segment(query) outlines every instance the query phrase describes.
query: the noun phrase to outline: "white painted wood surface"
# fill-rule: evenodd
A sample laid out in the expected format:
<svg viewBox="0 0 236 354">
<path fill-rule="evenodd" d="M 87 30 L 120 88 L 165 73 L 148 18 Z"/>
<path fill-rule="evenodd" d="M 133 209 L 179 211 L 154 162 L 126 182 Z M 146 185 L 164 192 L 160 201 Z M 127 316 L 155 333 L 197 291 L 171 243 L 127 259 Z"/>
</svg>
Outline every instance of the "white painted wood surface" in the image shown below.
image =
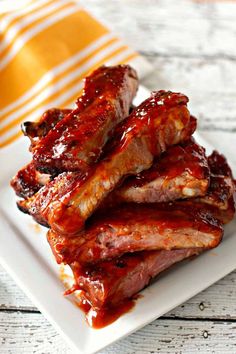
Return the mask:
<svg viewBox="0 0 236 354">
<path fill-rule="evenodd" d="M 180 319 L 159 319 L 123 340 L 111 346 L 99 354 L 124 354 L 175 353 L 227 353 L 232 354 L 236 352 L 235 341 L 236 324 L 234 322 L 214 321 L 208 320 L 204 321 Z M 54 353 L 61 354 L 71 354 L 72 352 L 63 341 L 60 336 L 44 318 L 41 314 L 35 313 L 16 312 L 4 313 L 0 312 L 0 327 L 1 349 L 1 354 L 10 353 L 24 353 L 50 354 Z"/>
<path fill-rule="evenodd" d="M 220 150 L 226 153 L 232 149 L 236 152 L 236 1 L 150 0 L 81 0 L 80 2 L 95 15 L 117 31 L 135 48 L 153 63 L 154 72 L 142 82 L 151 89 L 168 89 L 182 91 L 190 97 L 192 112 L 199 117 L 199 126 L 205 138 L 218 146 Z M 102 352 L 103 354 L 184 353 L 236 353 L 236 270 L 216 284 L 146 327 Z M 63 340 L 12 280 L 4 270 L 0 267 L 0 353 L 9 353 L 68 354 L 72 352 Z M 236 164 L 236 153 L 230 156 Z"/>
</svg>

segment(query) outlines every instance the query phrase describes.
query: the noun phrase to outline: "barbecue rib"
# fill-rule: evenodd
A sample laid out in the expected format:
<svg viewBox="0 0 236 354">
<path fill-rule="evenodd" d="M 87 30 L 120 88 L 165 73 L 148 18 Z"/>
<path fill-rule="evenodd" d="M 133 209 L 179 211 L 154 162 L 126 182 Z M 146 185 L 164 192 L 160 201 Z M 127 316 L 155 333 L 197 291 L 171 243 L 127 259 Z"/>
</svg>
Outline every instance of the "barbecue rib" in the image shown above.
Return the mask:
<svg viewBox="0 0 236 354">
<path fill-rule="evenodd" d="M 82 183 L 87 174 L 83 175 L 78 172 L 64 172 L 56 177 L 42 188 L 35 194 L 31 197 L 27 199 L 18 201 L 17 204 L 18 208 L 23 212 L 32 215 L 37 222 L 42 225 L 48 226 L 47 220 L 44 215 L 44 210 L 52 208 L 55 201 L 63 200 L 64 196 L 72 192 L 74 188 L 78 185 L 78 180 Z"/>
<path fill-rule="evenodd" d="M 75 286 L 73 290 L 79 289 L 84 291 L 85 297 L 92 308 L 97 310 L 106 308 L 109 310 L 109 306 L 116 306 L 120 304 L 125 300 L 130 298 L 141 290 L 157 275 L 174 264 L 199 253 L 203 250 L 197 249 L 180 249 L 182 250 L 166 251 L 154 251 L 140 252 L 133 254 L 127 254 L 118 259 L 100 263 L 96 268 L 92 267 L 82 267 L 76 262 L 70 265 L 73 271 L 75 280 Z"/>
<path fill-rule="evenodd" d="M 31 142 L 31 147 L 33 147 L 37 145 L 43 137 L 45 137 L 52 128 L 67 115 L 73 110 L 69 109 L 63 109 L 53 108 L 48 110 L 41 116 L 41 117 L 38 121 L 34 122 L 27 121 L 27 122 L 22 123 L 21 129 L 25 136 L 29 137 L 29 138 Z"/>
<path fill-rule="evenodd" d="M 224 156 L 215 151 L 206 159 L 204 150 L 192 141 L 180 145 L 171 147 L 157 159 L 156 163 L 148 170 L 141 173 L 137 176 L 128 178 L 121 187 L 111 193 L 104 201 L 100 207 L 104 209 L 118 205 L 123 202 L 143 202 L 148 203 L 169 201 L 173 201 L 186 197 L 185 192 L 186 186 L 188 187 L 187 192 L 192 197 L 199 195 L 199 197 L 190 200 L 190 208 L 193 201 L 196 208 L 203 208 L 205 203 L 209 211 L 218 219 L 225 224 L 229 222 L 233 219 L 235 212 L 235 184 L 233 179 L 232 172 Z M 209 173 L 210 167 L 210 183 L 208 187 Z M 184 202 L 186 206 L 187 200 Z"/>
<path fill-rule="evenodd" d="M 233 179 L 233 176 L 232 171 L 225 157 L 217 151 L 215 149 L 210 156 L 208 158 L 208 162 L 211 172 L 211 174 L 216 175 L 220 175 L 229 177 Z"/>
<path fill-rule="evenodd" d="M 212 175 L 210 185 L 206 195 L 202 197 L 196 198 L 196 201 L 200 201 L 201 203 L 205 203 L 213 206 L 221 210 L 227 210 L 235 192 L 235 187 L 233 181 L 230 177 L 222 176 L 223 175 L 216 176 Z"/>
<path fill-rule="evenodd" d="M 109 257 L 115 252 L 119 253 L 120 241 L 121 239 L 128 252 L 135 250 L 133 245 L 139 243 L 139 247 L 145 247 L 142 249 L 148 249 L 158 247 L 167 249 L 171 247 L 169 234 L 163 238 L 161 246 L 159 239 L 150 240 L 149 235 L 146 231 L 150 225 L 148 221 L 151 215 L 157 213 L 159 208 L 166 208 L 167 214 L 166 220 L 173 220 L 173 216 L 180 210 L 184 211 L 182 218 L 189 216 L 190 220 L 195 220 L 198 215 L 202 217 L 205 215 L 210 218 L 212 216 L 216 219 L 225 224 L 229 222 L 233 219 L 235 212 L 235 187 L 230 168 L 225 158 L 216 152 L 208 157 L 211 174 L 210 185 L 205 196 L 182 201 L 175 202 L 171 204 L 155 204 L 149 205 L 150 211 L 146 211 L 148 206 L 138 204 L 131 208 L 128 219 L 126 221 L 126 207 L 129 211 L 129 204 L 112 211 L 104 208 L 104 214 L 110 215 L 106 217 L 94 216 L 91 220 L 95 220 L 94 224 L 86 229 L 83 237 L 67 238 L 49 231 L 48 239 L 54 254 L 58 262 L 66 262 L 72 259 L 80 259 L 84 262 L 95 262 L 97 256 L 98 259 Z M 189 230 L 190 238 L 186 233 L 182 233 L 181 238 L 172 240 L 177 243 L 174 246 L 180 248 L 186 247 L 185 239 L 194 241 L 194 232 Z M 113 224 L 112 214 L 118 223 L 114 225 L 119 228 L 118 235 L 124 235 L 115 245 L 116 229 Z M 133 241 L 124 242 L 128 231 L 128 236 L 132 238 L 131 232 L 133 229 Z M 108 242 L 105 247 L 101 240 L 105 237 Z M 144 245 L 145 237 L 152 242 Z M 181 233 L 181 224 L 178 224 L 177 230 Z M 141 223 L 134 224 L 138 218 Z M 195 245 L 189 245 L 189 247 L 198 247 Z M 122 227 L 127 230 L 124 233 Z M 167 227 L 167 233 L 171 233 Z M 207 237 L 203 240 L 207 243 Z M 201 247 L 207 247 L 206 243 Z M 96 218 L 101 222 L 97 223 Z M 212 247 L 217 246 L 212 243 Z M 143 235 L 139 238 L 140 233 Z M 181 242 L 178 246 L 177 242 Z M 114 249 L 116 245 L 118 249 Z M 220 237 L 217 242 L 220 242 Z M 134 248 L 127 248 L 130 246 Z"/>
<path fill-rule="evenodd" d="M 71 171 L 86 171 L 91 164 L 97 161 L 101 153 L 103 148 L 115 126 L 125 118 L 129 113 L 130 106 L 137 90 L 138 80 L 136 72 L 129 65 L 122 65 L 111 67 L 101 67 L 93 72 L 90 76 L 86 78 L 83 94 L 77 101 L 77 108 L 67 115 L 55 125 L 53 129 L 32 148 L 36 168 L 43 172 L 52 174 L 56 172 Z"/>
<path fill-rule="evenodd" d="M 20 170 L 17 173 L 11 180 L 11 185 L 14 190 L 19 197 L 25 198 L 33 196 L 40 188 L 49 182 L 52 177 L 51 175 L 41 173 L 36 170 L 34 162 L 33 161 L 25 166 Z M 48 110 L 42 115 L 38 121 L 34 122 L 27 121 L 23 123 L 21 127 L 23 132 L 25 136 L 29 137 L 31 143 L 30 150 L 39 143 L 42 138 L 63 118 L 73 110 L 69 109 L 65 109 L 53 108 Z"/>
<path fill-rule="evenodd" d="M 17 202 L 19 209 L 33 216 L 36 221 L 49 228 L 47 238 L 57 262 L 67 264 L 73 272 L 74 285 L 66 291 L 66 295 L 75 292 L 81 308 L 87 312 L 88 321 L 97 328 L 109 324 L 134 305 L 134 295 L 149 283 L 152 278 L 175 263 L 220 245 L 223 235 L 223 224 L 228 222 L 234 217 L 236 183 L 225 158 L 215 151 L 206 159 L 205 150 L 191 137 L 196 128 L 196 120 L 187 109 L 188 98 L 183 94 L 166 91 L 155 92 L 138 107 L 134 108 L 132 102 L 138 87 L 137 73 L 128 64 L 111 67 L 100 67 L 86 78 L 82 95 L 77 101 L 75 109 L 51 109 L 45 112 L 38 122 L 25 122 L 22 126 L 22 131 L 31 141 L 30 151 L 33 155 L 33 161 L 21 169 L 11 181 L 11 185 L 21 200 Z"/>
<path fill-rule="evenodd" d="M 48 233 L 48 240 L 58 264 L 62 262 L 69 264 L 76 260 L 82 264 L 93 263 L 118 257 L 125 253 L 146 250 L 158 250 L 162 249 L 167 250 L 187 248 L 202 248 L 206 249 L 216 247 L 221 241 L 223 234 L 223 230 L 220 223 L 216 220 L 208 210 L 195 209 L 194 203 L 188 203 L 186 208 L 184 203 L 173 204 L 127 204 L 108 211 L 106 210 L 104 214 L 97 214 L 92 217 L 84 231 L 79 236 L 69 237 L 57 234 L 50 229 Z"/>
<path fill-rule="evenodd" d="M 195 143 L 194 138 L 179 145 L 171 147 L 158 158 L 156 160 L 150 169 L 142 172 L 135 176 L 128 178 L 121 187 L 115 190 L 108 196 L 104 202 L 104 207 L 116 205 L 122 202 L 150 203 L 155 202 L 165 202 L 192 197 L 203 196 L 206 194 L 209 183 L 209 169 L 207 159 L 205 155 L 205 149 Z"/>
<path fill-rule="evenodd" d="M 108 145 L 110 150 L 100 162 L 95 167 L 85 174 L 64 174 L 56 178 L 37 193 L 30 199 L 19 203 L 18 205 L 21 210 L 27 212 L 37 219 L 46 222 L 56 231 L 65 234 L 76 234 L 81 230 L 86 220 L 110 192 L 128 175 L 135 174 L 147 169 L 151 166 L 154 157 L 159 155 L 170 146 L 190 138 L 196 126 L 196 120 L 190 117 L 186 105 L 188 98 L 182 94 L 160 91 L 154 93 L 136 109 L 131 114 L 117 129 L 114 140 Z"/>
<path fill-rule="evenodd" d="M 15 191 L 16 195 L 23 198 L 27 198 L 33 196 L 39 189 L 50 181 L 50 176 L 45 174 L 42 174 L 37 171 L 36 170 L 33 162 L 32 162 L 20 169 L 17 173 L 12 179 L 10 184 Z"/>
<path fill-rule="evenodd" d="M 196 203 L 200 202 L 200 206 L 205 203 L 214 216 L 218 219 L 225 224 L 229 222 L 233 219 L 235 212 L 236 189 L 231 169 L 230 168 L 225 157 L 216 151 L 214 151 L 208 158 L 209 165 L 211 174 L 210 179 L 210 184 L 207 192 L 205 196 L 194 199 Z"/>
</svg>

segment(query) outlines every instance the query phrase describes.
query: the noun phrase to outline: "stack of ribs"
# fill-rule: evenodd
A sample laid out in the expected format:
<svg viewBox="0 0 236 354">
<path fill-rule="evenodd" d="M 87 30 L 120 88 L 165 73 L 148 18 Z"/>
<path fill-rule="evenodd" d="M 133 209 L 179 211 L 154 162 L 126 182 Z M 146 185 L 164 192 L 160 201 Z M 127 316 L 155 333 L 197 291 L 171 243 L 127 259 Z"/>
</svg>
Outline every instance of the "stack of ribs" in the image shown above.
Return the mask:
<svg viewBox="0 0 236 354">
<path fill-rule="evenodd" d="M 31 215 L 37 222 L 49 228 L 47 238 L 57 262 L 69 265 L 74 275 L 74 285 L 66 294 L 79 291 L 82 301 L 88 305 L 89 313 L 105 314 L 119 308 L 141 290 L 157 275 L 177 262 L 218 246 L 223 236 L 223 225 L 231 221 L 235 211 L 235 185 L 231 170 L 224 156 L 215 151 L 210 156 L 206 157 L 204 148 L 198 145 L 192 136 L 196 128 L 196 120 L 187 109 L 188 98 L 183 94 L 164 91 L 152 92 L 150 97 L 135 108 L 132 103 L 138 87 L 138 79 L 135 70 L 126 64 L 118 66 L 97 68 L 85 81 L 83 93 L 77 101 L 75 109 L 50 109 L 36 122 L 25 122 L 22 127 L 23 132 L 31 141 L 32 161 L 18 172 L 10 183 L 19 197 L 17 204 L 20 210 Z"/>
</svg>

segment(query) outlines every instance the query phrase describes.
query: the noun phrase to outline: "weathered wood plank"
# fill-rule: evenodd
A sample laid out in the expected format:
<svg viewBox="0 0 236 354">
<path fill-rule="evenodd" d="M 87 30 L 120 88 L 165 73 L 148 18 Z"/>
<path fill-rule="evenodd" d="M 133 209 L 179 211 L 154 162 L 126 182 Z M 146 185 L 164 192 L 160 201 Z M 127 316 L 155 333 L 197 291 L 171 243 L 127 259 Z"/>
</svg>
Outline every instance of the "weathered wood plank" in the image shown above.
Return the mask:
<svg viewBox="0 0 236 354">
<path fill-rule="evenodd" d="M 165 317 L 198 318 L 202 319 L 206 318 L 211 319 L 236 319 L 236 271 L 235 271 L 212 286 L 188 301 L 174 309 L 169 313 L 164 316 Z M 0 311 L 5 309 L 14 310 L 20 310 L 37 311 L 37 309 L 18 287 L 6 272 L 0 267 Z"/>
<path fill-rule="evenodd" d="M 183 0 L 179 1 L 171 0 L 144 0 L 123 1 L 115 0 L 111 1 L 103 0 L 81 0 L 81 3 L 96 16 L 101 20 L 105 20 L 108 25 L 119 33 L 134 47 L 141 52 L 150 53 L 157 55 L 164 55 L 168 57 L 175 56 L 183 56 L 187 57 L 196 56 L 204 56 L 208 58 L 215 57 L 222 57 L 232 59 L 236 57 L 235 35 L 236 31 L 235 25 L 236 19 L 236 2 L 198 1 Z"/>
<path fill-rule="evenodd" d="M 1 265 L 0 266 L 0 310 L 8 309 L 34 311 L 38 309 L 32 304 L 32 303 L 29 299 L 17 285 L 4 269 L 3 269 Z"/>
<path fill-rule="evenodd" d="M 211 321 L 170 320 L 162 320 L 155 321 L 141 330 L 131 335 L 127 338 L 101 352 L 100 354 L 130 354 L 161 353 L 165 354 L 174 353 L 229 353 L 231 354 L 236 353 L 236 323 L 231 322 Z M 9 353 L 13 354 L 26 353 L 48 354 L 46 353 L 68 354 L 73 353 L 66 344 L 42 315 L 33 313 L 29 314 L 17 312 L 4 313 L 0 311 L 0 348 L 1 354 Z"/>
<path fill-rule="evenodd" d="M 166 316 L 180 317 L 185 318 L 208 318 L 215 319 L 219 318 L 224 319 L 236 319 L 236 271 L 235 271 L 204 291 L 200 293 L 190 300 L 171 311 Z"/>
<path fill-rule="evenodd" d="M 0 312 L 0 350 L 1 354 L 9 353 L 16 354 L 22 353 L 29 354 L 35 353 L 40 354 L 64 353 L 69 354 L 71 351 L 68 346 L 61 337 L 49 323 L 41 314 L 13 312 L 8 313 L 6 312 Z"/>
<path fill-rule="evenodd" d="M 199 117 L 199 128 L 204 130 L 236 132 L 236 102 L 235 98 L 236 86 L 236 62 L 232 60 L 236 53 L 235 41 L 236 3 L 223 3 L 213 2 L 209 3 L 201 2 L 181 1 L 177 3 L 173 0 L 165 1 L 150 0 L 146 2 L 139 0 L 127 2 L 122 2 L 122 7 L 118 0 L 112 2 L 93 0 L 81 2 L 100 19 L 105 19 L 109 25 L 126 38 L 138 50 L 144 53 L 154 65 L 154 72 L 142 82 L 151 89 L 167 89 L 185 92 L 190 98 L 190 105 L 193 114 Z M 229 54 L 229 51 L 235 51 L 235 53 Z M 227 29 L 231 33 L 226 33 Z"/>
<path fill-rule="evenodd" d="M 223 59 L 216 59 L 208 60 L 204 58 L 191 58 L 191 59 L 172 57 L 173 58 L 153 57 L 149 57 L 154 67 L 153 73 L 143 80 L 143 84 L 152 90 L 163 89 L 184 92 L 190 99 L 189 105 L 191 112 L 199 118 L 198 125 L 201 130 L 223 131 L 230 132 L 236 132 L 236 66 L 236 62 Z"/>
<path fill-rule="evenodd" d="M 162 320 L 157 320 L 145 327 L 141 330 L 131 335 L 127 338 L 112 346 L 100 354 L 114 354 L 118 353 L 127 354 L 139 354 L 152 353 L 165 354 L 174 353 L 178 354 L 203 353 L 227 353 L 236 354 L 236 324 L 234 323 L 215 322 L 209 321 L 202 322 L 196 321 Z"/>
</svg>

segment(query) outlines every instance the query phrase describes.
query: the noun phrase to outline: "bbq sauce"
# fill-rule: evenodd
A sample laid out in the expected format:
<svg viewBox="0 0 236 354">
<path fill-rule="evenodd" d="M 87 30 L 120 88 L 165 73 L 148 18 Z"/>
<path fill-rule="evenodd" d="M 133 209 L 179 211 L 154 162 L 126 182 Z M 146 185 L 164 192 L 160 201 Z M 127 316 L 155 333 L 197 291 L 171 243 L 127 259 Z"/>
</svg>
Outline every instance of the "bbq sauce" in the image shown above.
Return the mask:
<svg viewBox="0 0 236 354">
<path fill-rule="evenodd" d="M 86 318 L 86 321 L 89 325 L 90 326 L 95 329 L 100 329 L 105 327 L 116 321 L 118 318 L 127 313 L 133 308 L 135 304 L 135 300 L 133 299 L 128 299 L 123 302 L 115 307 L 111 307 L 99 309 L 96 309 L 92 308 L 88 301 L 84 300 L 80 302 L 76 301 L 75 302 L 76 306 L 80 308 L 85 314 Z"/>
<path fill-rule="evenodd" d="M 218 151 L 213 151 L 213 153 L 208 157 L 208 161 L 210 168 L 212 174 L 219 175 L 227 176 L 233 178 L 232 172 L 230 167 L 225 157 L 217 152 Z"/>
<path fill-rule="evenodd" d="M 15 191 L 18 196 L 25 198 L 33 196 L 42 186 L 43 184 L 41 183 L 34 165 L 33 162 L 32 162 L 20 170 L 18 172 L 16 176 L 12 179 L 11 184 Z M 45 176 L 45 180 L 46 182 L 46 178 Z"/>
<path fill-rule="evenodd" d="M 62 109 L 52 108 L 43 113 L 39 121 L 34 122 L 28 121 L 22 123 L 21 128 L 24 135 L 29 137 L 31 140 L 31 142 L 34 146 L 34 143 L 38 143 L 39 139 L 47 135 L 48 132 L 61 120 L 68 114 L 73 110 L 69 109 Z"/>
<path fill-rule="evenodd" d="M 136 299 L 140 297 L 140 294 L 128 295 L 126 292 L 126 296 L 119 288 L 120 280 L 125 278 L 131 269 L 135 269 L 136 266 L 144 261 L 148 253 L 140 252 L 137 254 L 128 254 L 119 259 L 101 262 L 99 265 L 82 267 L 78 262 L 70 265 L 75 278 L 70 278 L 70 283 L 66 282 L 65 276 L 62 272 L 61 277 L 67 290 L 63 295 L 69 295 L 73 294 L 73 298 L 76 305 L 78 307 L 85 313 L 87 323 L 94 328 L 102 328 L 112 323 L 124 314 L 128 312 L 134 307 Z"/>
<path fill-rule="evenodd" d="M 116 127 L 114 135 L 116 137 L 111 145 L 112 149 L 117 151 L 122 150 L 127 146 L 134 137 L 138 138 L 142 136 L 144 138 L 148 140 L 149 150 L 153 156 L 159 155 L 162 150 L 165 150 L 166 140 L 174 140 L 176 133 L 176 124 L 178 124 L 177 130 L 188 130 L 189 120 L 189 113 L 186 107 L 188 101 L 187 97 L 179 93 L 174 93 L 167 91 L 160 90 L 160 91 L 151 93 L 151 96 L 135 109 L 132 112 L 130 116 Z M 168 136 L 166 136 L 165 128 L 167 120 L 169 122 L 168 127 Z"/>
<path fill-rule="evenodd" d="M 41 144 L 35 147 L 33 154 L 34 159 L 41 170 L 46 170 L 47 168 L 51 170 L 56 169 L 61 170 L 62 164 L 64 170 L 76 171 L 78 169 L 86 171 L 91 164 L 97 161 L 108 138 L 109 132 L 113 130 L 114 126 L 122 120 L 128 111 L 129 101 L 135 93 L 135 84 L 129 95 L 122 93 L 127 86 L 131 85 L 130 81 L 137 81 L 136 72 L 127 65 L 112 67 L 101 67 L 86 78 L 83 93 L 77 101 L 77 107 L 64 117 L 44 138 Z M 117 102 L 114 105 L 113 101 Z M 90 106 L 89 110 L 86 109 Z"/>
<path fill-rule="evenodd" d="M 87 298 L 84 291 L 80 290 L 79 295 L 75 295 L 76 299 L 74 303 L 78 308 L 84 312 L 86 320 L 90 327 L 97 329 L 103 328 L 109 325 L 115 321 L 120 317 L 131 310 L 135 305 L 135 300 L 141 296 L 139 295 L 135 295 L 131 298 L 126 299 L 117 305 L 109 305 L 105 307 L 97 308 L 93 308 Z M 74 291 L 79 290 L 79 286 L 75 285 L 71 287 L 73 288 L 67 290 L 64 294 L 66 296 L 72 294 Z"/>
<path fill-rule="evenodd" d="M 209 170 L 205 153 L 204 148 L 195 143 L 193 139 L 191 139 L 181 144 L 176 146 L 172 146 L 159 157 L 155 159 L 154 163 L 151 168 L 147 170 L 140 173 L 133 177 L 129 177 L 125 183 L 125 187 L 140 187 L 160 177 L 167 179 L 171 179 L 181 175 L 185 171 L 194 177 L 200 179 L 205 178 L 209 178 Z"/>
</svg>

